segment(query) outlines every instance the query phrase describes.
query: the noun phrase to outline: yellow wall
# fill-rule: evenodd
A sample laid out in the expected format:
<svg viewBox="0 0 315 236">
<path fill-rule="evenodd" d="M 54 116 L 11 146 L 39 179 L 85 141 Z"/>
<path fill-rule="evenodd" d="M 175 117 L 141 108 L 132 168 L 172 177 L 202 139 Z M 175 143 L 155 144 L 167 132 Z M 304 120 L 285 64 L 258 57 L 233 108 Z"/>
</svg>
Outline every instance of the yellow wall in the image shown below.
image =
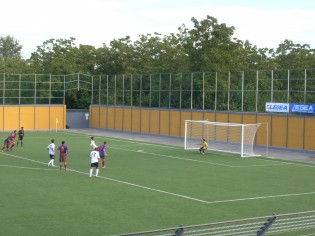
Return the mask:
<svg viewBox="0 0 315 236">
<path fill-rule="evenodd" d="M 19 128 L 19 106 L 4 106 L 3 117 L 4 125 L 3 125 L 5 130 L 15 130 Z"/>
<path fill-rule="evenodd" d="M 214 121 L 218 122 L 222 122 L 226 123 L 230 122 L 228 120 L 229 115 L 228 117 L 228 113 L 216 113 L 216 120 Z"/>
<path fill-rule="evenodd" d="M 257 123 L 257 119 L 256 115 L 248 114 L 244 115 L 243 116 L 243 121 L 238 122 L 236 123 L 251 124 L 255 124 Z"/>
<path fill-rule="evenodd" d="M 90 106 L 91 110 L 90 108 L 90 125 L 93 127 L 99 127 L 100 111 L 100 107 L 98 106 Z"/>
<path fill-rule="evenodd" d="M 271 128 L 271 135 L 272 133 L 271 140 L 271 146 L 279 147 L 284 148 L 286 147 L 287 135 L 287 122 L 286 117 L 278 116 L 272 116 L 271 123 L 272 127 Z"/>
<path fill-rule="evenodd" d="M 124 109 L 122 108 L 116 108 L 115 113 L 115 130 L 123 130 L 123 115 Z"/>
<path fill-rule="evenodd" d="M 124 109 L 123 120 L 123 130 L 126 131 L 131 131 L 131 109 L 127 108 Z"/>
<path fill-rule="evenodd" d="M 61 109 L 58 107 L 51 106 L 50 109 L 50 129 L 56 129 L 57 126 L 57 129 L 64 129 L 65 114 L 65 110 Z M 56 119 L 58 119 L 58 123 L 56 127 Z"/>
<path fill-rule="evenodd" d="M 66 113 L 66 106 L 62 105 L 7 105 L 3 106 L 0 106 L 0 130 L 16 130 L 23 126 L 25 130 L 46 130 L 65 129 Z M 57 119 L 58 121 L 57 126 L 56 123 Z"/>
<path fill-rule="evenodd" d="M 140 132 L 145 133 L 149 133 L 150 127 L 150 110 L 145 109 L 141 109 L 141 128 Z"/>
<path fill-rule="evenodd" d="M 170 113 L 170 136 L 180 136 L 180 113 L 181 112 L 177 111 L 172 110 Z"/>
<path fill-rule="evenodd" d="M 140 132 L 140 121 L 141 123 L 140 114 L 140 109 L 132 109 L 132 131 L 135 132 Z"/>
<path fill-rule="evenodd" d="M 111 107 L 108 107 L 107 119 L 108 121 L 107 128 L 110 129 L 115 129 L 115 108 Z"/>
<path fill-rule="evenodd" d="M 35 128 L 35 107 L 33 106 L 22 106 L 24 107 L 20 107 L 20 123 L 19 127 L 23 127 L 26 129 L 30 130 L 34 130 Z M 58 122 L 59 124 L 59 119 Z"/>
<path fill-rule="evenodd" d="M 270 115 L 257 115 L 257 123 L 261 123 L 261 125 L 257 132 L 256 139 L 256 143 L 257 145 L 266 146 L 266 145 L 270 146 L 271 132 L 271 119 Z"/>
<path fill-rule="evenodd" d="M 35 130 L 41 130 L 50 129 L 50 111 L 49 107 L 35 107 Z M 26 126 L 23 128 L 27 130 L 28 129 Z"/>
<path fill-rule="evenodd" d="M 159 134 L 159 110 L 151 110 L 150 117 L 150 133 L 153 134 Z"/>
<path fill-rule="evenodd" d="M 238 123 L 236 124 L 242 123 L 242 115 L 240 114 L 229 114 L 229 123 Z"/>
<path fill-rule="evenodd" d="M 302 119 L 299 117 L 288 117 L 288 130 L 287 135 L 288 141 L 287 145 L 292 148 L 295 149 L 303 149 L 303 142 L 304 136 L 303 138 L 304 128 L 304 119 Z"/>
<path fill-rule="evenodd" d="M 4 107 L 2 106 L 0 106 L 0 122 L 1 120 L 0 125 L 0 130 L 1 130 L 5 129 L 3 127 L 4 123 L 3 120 L 4 122 L 3 117 L 3 113 Z"/>
<path fill-rule="evenodd" d="M 262 123 L 255 138 L 255 144 L 261 146 L 269 145 L 275 147 L 308 150 L 315 150 L 315 117 L 295 117 L 280 114 L 276 115 L 268 113 L 264 114 L 257 114 L 225 112 L 203 111 L 180 110 L 131 108 L 120 108 L 101 106 L 91 106 L 91 128 L 106 128 L 111 129 L 162 135 L 184 137 L 185 120 L 206 120 L 218 122 L 251 124 Z M 228 141 L 240 141 L 235 138 Z M 3 114 L 0 106 L 0 115 Z M 27 110 L 24 110 L 31 113 L 31 110 Z M 98 117 L 100 115 L 100 125 Z M 230 132 L 226 129 L 225 131 Z"/>
<path fill-rule="evenodd" d="M 215 122 L 216 121 L 215 117 L 215 113 L 213 112 L 207 112 L 209 113 L 205 113 L 204 116 L 204 120 L 207 120 L 211 122 Z"/>
<path fill-rule="evenodd" d="M 101 118 L 99 122 L 100 126 L 100 128 L 104 128 L 103 129 L 107 128 L 107 107 L 100 107 L 100 109 L 99 113 Z"/>
<path fill-rule="evenodd" d="M 191 112 L 183 111 L 181 112 L 180 121 L 180 125 L 181 129 L 180 132 L 180 136 L 184 136 L 185 134 L 185 120 L 190 120 L 192 119 Z"/>
<path fill-rule="evenodd" d="M 190 119 L 195 120 L 204 120 L 203 116 L 203 112 L 193 112 L 192 114 L 192 118 Z"/>
<path fill-rule="evenodd" d="M 170 127 L 169 110 L 161 110 L 160 113 L 160 133 L 158 134 L 163 135 L 169 135 L 170 131 Z"/>
<path fill-rule="evenodd" d="M 306 117 L 305 120 L 305 124 L 304 133 L 305 131 L 304 138 L 304 149 L 307 150 L 315 150 L 315 120 L 314 118 Z"/>
</svg>

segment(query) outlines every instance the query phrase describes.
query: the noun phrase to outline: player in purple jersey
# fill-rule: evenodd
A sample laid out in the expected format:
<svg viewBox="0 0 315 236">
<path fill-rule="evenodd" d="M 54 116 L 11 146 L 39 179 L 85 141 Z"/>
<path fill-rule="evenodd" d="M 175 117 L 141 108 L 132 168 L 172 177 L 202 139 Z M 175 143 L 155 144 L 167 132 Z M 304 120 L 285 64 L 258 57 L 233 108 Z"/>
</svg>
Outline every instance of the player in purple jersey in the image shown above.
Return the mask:
<svg viewBox="0 0 315 236">
<path fill-rule="evenodd" d="M 4 141 L 2 151 L 1 149 L 2 153 L 5 148 L 8 152 L 9 148 L 9 147 L 11 143 L 11 140 L 12 138 L 10 134 Z"/>
<path fill-rule="evenodd" d="M 14 145 L 15 144 L 16 130 L 14 130 L 14 132 L 9 135 L 4 141 L 3 147 L 1 151 L 2 151 L 2 153 L 5 148 L 8 152 L 10 147 L 10 150 L 12 150 L 12 148 Z"/>
<path fill-rule="evenodd" d="M 105 163 L 105 158 L 107 155 L 106 148 L 107 150 L 107 144 L 105 141 L 99 148 L 99 152 L 102 164 L 102 168 L 104 169 L 106 168 Z"/>
<path fill-rule="evenodd" d="M 69 150 L 65 143 L 65 141 L 62 141 L 62 144 L 58 147 L 59 155 L 60 155 L 59 158 L 59 166 L 61 171 L 62 167 L 62 164 L 64 164 L 64 170 L 68 169 L 67 168 L 67 156 L 69 152 Z"/>
</svg>

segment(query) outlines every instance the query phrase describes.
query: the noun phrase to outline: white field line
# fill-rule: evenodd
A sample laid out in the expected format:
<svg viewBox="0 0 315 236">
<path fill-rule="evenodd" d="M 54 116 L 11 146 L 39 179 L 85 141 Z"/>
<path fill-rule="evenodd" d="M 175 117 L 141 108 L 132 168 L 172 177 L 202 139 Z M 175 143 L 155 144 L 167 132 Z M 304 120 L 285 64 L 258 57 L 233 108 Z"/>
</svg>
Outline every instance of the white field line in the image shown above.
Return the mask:
<svg viewBox="0 0 315 236">
<path fill-rule="evenodd" d="M 210 203 L 210 202 L 195 198 L 183 195 L 170 192 L 169 192 L 162 190 L 152 188 L 140 185 L 131 183 L 129 182 L 118 180 L 106 177 L 100 176 L 96 177 L 99 178 L 103 179 L 108 180 L 122 184 L 123 184 L 131 186 L 138 188 L 140 188 L 165 194 L 174 196 L 191 200 L 204 203 Z M 68 169 L 71 171 L 82 174 L 87 174 L 88 176 L 88 173 L 83 172 L 71 169 Z"/>
<path fill-rule="evenodd" d="M 1 153 L 1 154 L 14 157 L 21 159 L 22 159 L 33 162 L 42 164 L 46 164 L 47 166 L 48 161 L 47 163 L 39 161 L 34 160 L 27 158 L 11 154 L 7 153 L 3 153 L 5 152 Z"/>
<path fill-rule="evenodd" d="M 261 167 L 267 166 L 282 165 L 288 165 L 292 163 L 281 162 L 273 164 L 256 165 L 240 166 L 223 164 L 212 162 L 205 161 L 194 159 L 189 159 L 173 156 L 161 154 L 147 152 L 143 151 L 139 152 L 138 150 L 133 150 L 120 148 L 114 147 L 110 147 L 114 149 L 122 150 L 130 152 L 135 152 L 143 154 L 147 154 L 155 156 L 165 157 L 169 158 L 182 160 L 187 161 L 196 162 L 205 164 L 222 166 L 226 167 L 235 168 L 243 168 L 256 166 Z"/>
<path fill-rule="evenodd" d="M 276 163 L 274 164 L 251 165 L 243 166 L 227 165 L 218 163 L 202 161 L 193 159 L 189 159 L 171 156 L 160 154 L 145 152 L 144 151 L 140 153 L 142 153 L 172 158 L 182 160 L 196 162 L 209 164 L 228 167 L 235 168 L 239 168 L 258 167 L 284 165 L 300 165 L 310 167 L 315 167 L 315 166 L 304 164 L 295 163 L 279 161 L 267 159 L 262 161 Z M 138 141 L 134 140 L 134 141 L 116 138 L 110 138 L 106 137 L 106 139 L 113 140 L 121 140 L 125 142 L 130 142 L 134 144 L 139 144 L 139 142 L 143 145 L 161 147 L 165 148 L 178 149 L 182 150 L 183 149 L 178 147 L 172 146 L 162 145 L 156 144 L 146 143 L 142 141 Z M 92 135 L 82 134 L 72 133 L 62 132 L 65 134 L 76 136 L 90 136 Z M 138 150 L 136 151 L 124 149 L 117 148 L 114 145 L 109 147 L 122 150 L 129 151 L 138 152 Z M 235 156 L 233 155 L 232 155 L 216 153 L 216 155 L 222 155 Z M 126 145 L 116 145 L 120 147 Z M 93 136 L 96 137 L 101 137 L 99 136 Z"/>
<path fill-rule="evenodd" d="M 245 201 L 250 200 L 267 199 L 274 198 L 289 197 L 296 196 L 311 195 L 315 195 L 315 192 L 310 192 L 306 193 L 300 193 L 286 194 L 278 195 L 264 196 L 258 197 L 244 198 L 238 199 L 222 200 L 207 202 L 210 204 L 222 203 L 233 202 Z"/>
<path fill-rule="evenodd" d="M 37 168 L 27 167 L 19 166 L 5 165 L 0 165 L 0 167 L 3 167 L 16 168 L 24 169 L 37 170 L 52 171 L 52 170 L 55 171 L 58 169 L 51 169 Z"/>
<path fill-rule="evenodd" d="M 208 204 L 216 204 L 232 202 L 236 202 L 252 200 L 257 200 L 273 198 L 284 198 L 297 196 L 310 195 L 315 195 L 315 192 L 301 193 L 296 193 L 277 195 L 266 196 L 256 197 L 245 198 L 235 199 L 222 200 L 212 201 L 207 201 L 187 196 L 166 191 L 152 188 L 119 180 L 114 179 L 106 177 L 98 176 L 98 178 L 107 180 L 131 186 L 148 190 L 165 194 L 174 196 L 191 200 Z M 3 154 L 22 159 L 34 162 L 44 164 L 48 164 L 43 162 L 33 160 L 28 158 L 18 156 L 10 154 L 3 153 Z M 67 168 L 69 172 L 70 171 L 81 174 L 88 175 L 88 173 Z"/>
</svg>

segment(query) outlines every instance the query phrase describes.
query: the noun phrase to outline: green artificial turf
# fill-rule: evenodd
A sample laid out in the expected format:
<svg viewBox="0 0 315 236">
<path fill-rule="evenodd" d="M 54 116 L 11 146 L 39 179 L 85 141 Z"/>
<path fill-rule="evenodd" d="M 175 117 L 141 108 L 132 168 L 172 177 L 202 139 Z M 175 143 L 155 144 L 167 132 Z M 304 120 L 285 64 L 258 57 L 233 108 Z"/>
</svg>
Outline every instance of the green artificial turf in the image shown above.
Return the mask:
<svg viewBox="0 0 315 236">
<path fill-rule="evenodd" d="M 12 151 L 0 152 L 0 223 L 1 235 L 91 235 L 111 235 L 175 227 L 179 225 L 191 225 L 222 221 L 315 210 L 315 165 L 260 158 L 241 158 L 236 155 L 230 155 L 208 151 L 205 155 L 200 155 L 198 151 L 186 151 L 182 148 L 171 146 L 105 137 L 95 137 L 97 145 L 107 140 L 108 147 L 107 170 L 100 169 L 100 178 L 89 178 L 89 148 L 90 136 L 59 132 L 26 132 L 23 147 L 14 147 Z M 69 147 L 68 171 L 46 166 L 49 160 L 47 147 L 53 137 L 57 148 L 63 139 Z M 9 133 L 1 133 L 1 137 L 6 137 Z M 54 163 L 58 167 L 58 157 Z"/>
</svg>

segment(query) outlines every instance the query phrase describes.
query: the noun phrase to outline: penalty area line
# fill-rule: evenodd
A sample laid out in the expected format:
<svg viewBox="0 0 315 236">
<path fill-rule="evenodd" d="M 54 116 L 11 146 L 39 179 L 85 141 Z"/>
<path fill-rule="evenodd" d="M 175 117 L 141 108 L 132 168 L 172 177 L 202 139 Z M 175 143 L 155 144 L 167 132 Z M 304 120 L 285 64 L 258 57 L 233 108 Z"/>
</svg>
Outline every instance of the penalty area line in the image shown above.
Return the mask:
<svg viewBox="0 0 315 236">
<path fill-rule="evenodd" d="M 140 185 L 131 183 L 129 182 L 118 180 L 106 177 L 100 176 L 96 177 L 99 178 L 115 182 L 122 184 L 123 184 L 135 187 L 144 189 L 161 193 L 187 199 L 199 202 L 206 203 L 210 203 L 210 202 L 195 198 L 183 195 L 170 192 L 169 192 L 162 190 L 152 188 Z M 71 171 L 82 174 L 89 174 L 87 173 L 71 169 L 68 169 Z"/>
</svg>

